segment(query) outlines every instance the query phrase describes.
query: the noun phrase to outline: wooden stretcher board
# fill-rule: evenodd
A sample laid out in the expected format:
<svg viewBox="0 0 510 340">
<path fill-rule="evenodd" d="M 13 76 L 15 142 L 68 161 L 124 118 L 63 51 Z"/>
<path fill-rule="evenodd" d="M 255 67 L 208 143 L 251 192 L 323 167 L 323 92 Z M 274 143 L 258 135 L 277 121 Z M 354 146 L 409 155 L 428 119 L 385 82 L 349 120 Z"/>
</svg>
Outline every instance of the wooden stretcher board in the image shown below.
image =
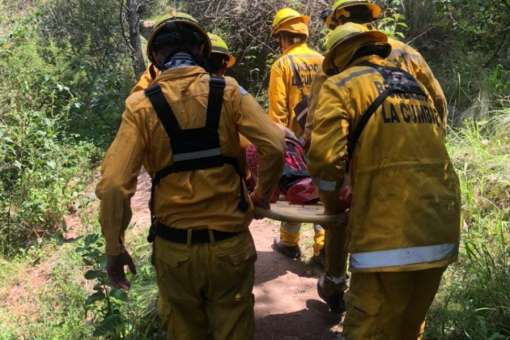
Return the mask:
<svg viewBox="0 0 510 340">
<path fill-rule="evenodd" d="M 319 204 L 313 205 L 292 205 L 284 201 L 279 201 L 271 205 L 270 210 L 259 208 L 255 208 L 256 215 L 284 222 L 299 223 L 330 224 L 336 224 L 346 222 L 346 214 L 334 215 L 324 215 L 324 206 Z"/>
</svg>

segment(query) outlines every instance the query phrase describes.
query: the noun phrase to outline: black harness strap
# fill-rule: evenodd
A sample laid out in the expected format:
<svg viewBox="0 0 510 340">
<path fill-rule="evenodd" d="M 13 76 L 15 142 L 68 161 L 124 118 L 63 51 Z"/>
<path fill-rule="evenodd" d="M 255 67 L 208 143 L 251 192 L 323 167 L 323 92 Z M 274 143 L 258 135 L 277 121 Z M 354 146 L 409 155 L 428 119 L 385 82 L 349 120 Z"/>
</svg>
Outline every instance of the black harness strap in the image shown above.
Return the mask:
<svg viewBox="0 0 510 340">
<path fill-rule="evenodd" d="M 348 142 L 348 153 L 349 159 L 352 159 L 352 156 L 354 153 L 356 145 L 362 133 L 368 122 L 372 116 L 388 97 L 391 95 L 392 91 L 390 88 L 386 88 L 371 104 L 361 117 L 359 122 L 353 132 L 349 135 Z"/>
<path fill-rule="evenodd" d="M 203 128 L 189 129 L 181 129 L 172 109 L 161 91 L 161 87 L 157 84 L 145 91 L 155 110 L 157 115 L 170 139 L 173 156 L 172 164 L 156 172 L 152 180 L 150 207 L 154 225 L 154 201 L 156 188 L 163 178 L 173 173 L 208 169 L 221 167 L 227 164 L 232 166 L 240 178 L 240 198 L 239 209 L 243 211 L 247 210 L 249 206 L 245 196 L 243 172 L 236 158 L 223 156 L 221 152 L 219 138 L 219 127 L 225 84 L 225 80 L 221 77 L 211 76 L 207 110 L 206 124 Z M 149 242 L 153 241 L 156 236 L 153 229 L 149 235 Z"/>
<path fill-rule="evenodd" d="M 210 129 L 218 130 L 219 126 L 221 111 L 223 103 L 223 97 L 225 86 L 225 80 L 222 78 L 214 76 L 211 76 L 209 87 L 209 91 L 207 112 L 206 127 Z"/>
<path fill-rule="evenodd" d="M 157 115 L 165 130 L 168 134 L 173 134 L 179 131 L 180 127 L 178 121 L 177 121 L 172 109 L 168 103 L 162 92 L 161 88 L 159 84 L 156 84 L 144 91 L 151 102 L 153 107 L 155 110 Z"/>
<path fill-rule="evenodd" d="M 388 67 L 383 67 L 372 64 L 365 65 L 374 68 L 383 76 L 385 89 L 371 104 L 363 114 L 361 117 L 359 122 L 353 132 L 349 134 L 348 143 L 348 156 L 347 169 L 348 171 L 355 151 L 356 145 L 361 135 L 370 119 L 373 115 L 389 96 L 399 93 L 408 94 L 412 94 L 423 97 L 427 96 L 415 78 L 404 70 L 398 68 Z"/>
</svg>

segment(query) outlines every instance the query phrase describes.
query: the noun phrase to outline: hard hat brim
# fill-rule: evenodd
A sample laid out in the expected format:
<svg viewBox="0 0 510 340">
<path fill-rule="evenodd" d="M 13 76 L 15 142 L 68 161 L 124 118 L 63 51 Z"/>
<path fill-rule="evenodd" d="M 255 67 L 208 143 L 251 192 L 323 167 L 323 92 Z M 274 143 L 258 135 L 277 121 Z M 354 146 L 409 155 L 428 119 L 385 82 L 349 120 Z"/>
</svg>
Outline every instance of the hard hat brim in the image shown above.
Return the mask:
<svg viewBox="0 0 510 340">
<path fill-rule="evenodd" d="M 237 62 L 237 58 L 226 49 L 218 47 L 213 47 L 212 50 L 211 54 L 220 54 L 228 57 L 227 66 L 227 68 L 230 68 L 234 66 Z"/>
<path fill-rule="evenodd" d="M 349 6 L 340 6 L 332 11 L 325 19 L 324 22 L 325 26 L 330 29 L 334 29 L 337 25 L 336 23 L 335 25 L 337 11 L 343 9 L 347 9 L 350 7 L 357 5 L 366 5 L 369 9 L 371 13 L 372 17 L 368 22 L 372 22 L 380 18 L 382 14 L 382 8 L 378 5 L 374 3 L 366 4 L 366 1 L 359 1 L 357 2 L 352 2 L 347 5 Z"/>
<path fill-rule="evenodd" d="M 281 29 L 281 26 L 290 21 L 298 19 L 303 20 L 304 24 L 308 27 L 311 21 L 311 20 L 310 16 L 302 15 L 304 16 L 296 17 L 290 17 L 283 20 L 275 27 L 272 28 L 271 36 L 273 37 L 279 33 L 283 31 L 287 31 L 285 29 Z"/>
</svg>

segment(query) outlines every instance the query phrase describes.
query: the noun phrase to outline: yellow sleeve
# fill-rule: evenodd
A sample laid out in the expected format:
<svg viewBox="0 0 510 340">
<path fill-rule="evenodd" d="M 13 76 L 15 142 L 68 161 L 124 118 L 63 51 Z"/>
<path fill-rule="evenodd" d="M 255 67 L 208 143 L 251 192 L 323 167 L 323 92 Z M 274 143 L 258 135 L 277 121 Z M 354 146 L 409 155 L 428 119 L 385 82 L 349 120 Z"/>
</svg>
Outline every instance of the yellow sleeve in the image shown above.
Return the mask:
<svg viewBox="0 0 510 340">
<path fill-rule="evenodd" d="M 290 112 L 288 112 L 288 107 L 287 103 L 288 99 L 288 91 L 285 78 L 285 70 L 280 59 L 273 64 L 271 69 L 268 93 L 269 105 L 269 116 L 271 120 L 286 127 L 288 126 L 290 118 Z"/>
<path fill-rule="evenodd" d="M 311 138 L 311 144 L 308 154 L 308 168 L 315 182 L 319 189 L 321 198 L 328 213 L 340 213 L 340 202 L 338 198 L 338 194 L 343 181 L 346 169 L 347 144 L 349 129 L 351 118 L 347 110 L 344 100 L 348 96 L 343 96 L 333 80 L 328 80 L 323 85 L 319 95 L 319 103 L 314 118 L 314 127 Z"/>
<path fill-rule="evenodd" d="M 323 84 L 327 80 L 327 76 L 322 72 L 313 77 L 311 88 L 311 92 L 309 98 L 309 104 L 308 113 L 305 126 L 305 130 L 303 136 L 305 141 L 305 145 L 309 143 L 311 138 L 311 134 L 313 129 L 313 119 L 319 100 L 319 94 Z"/>
<path fill-rule="evenodd" d="M 442 119 L 443 127 L 446 131 L 448 115 L 448 110 L 447 101 L 443 90 L 439 82 L 435 77 L 429 66 L 421 54 L 416 50 L 409 48 L 408 55 L 411 56 L 411 62 L 413 65 L 417 80 L 424 85 L 432 98 L 436 109 L 439 115 Z"/>
<path fill-rule="evenodd" d="M 443 127 L 446 130 L 448 122 L 448 110 L 447 101 L 443 90 L 438 80 L 436 79 L 427 63 L 423 60 L 424 63 L 419 66 L 417 76 L 419 81 L 426 87 L 434 102 L 435 107 L 439 115 L 442 119 Z"/>
<path fill-rule="evenodd" d="M 101 179 L 96 188 L 96 194 L 100 201 L 100 222 L 106 243 L 106 254 L 114 256 L 120 254 L 124 249 L 124 232 L 129 224 L 132 214 L 130 204 L 130 200 L 136 191 L 137 177 L 141 168 L 145 146 L 139 128 L 141 126 L 132 112 L 126 107 L 120 127 L 114 140 L 107 152 L 101 171 Z"/>
<path fill-rule="evenodd" d="M 136 84 L 131 90 L 130 94 L 132 94 L 136 92 L 143 91 L 151 85 L 156 77 L 160 72 L 152 63 L 144 72 Z"/>
<path fill-rule="evenodd" d="M 283 166 L 284 140 L 283 133 L 280 128 L 269 119 L 262 108 L 250 94 L 245 94 L 240 97 L 240 104 L 238 110 L 239 117 L 237 122 L 238 128 L 240 133 L 256 146 L 258 159 L 258 179 L 257 186 L 255 190 L 258 196 L 269 200 L 275 187 L 278 182 L 282 172 Z"/>
</svg>

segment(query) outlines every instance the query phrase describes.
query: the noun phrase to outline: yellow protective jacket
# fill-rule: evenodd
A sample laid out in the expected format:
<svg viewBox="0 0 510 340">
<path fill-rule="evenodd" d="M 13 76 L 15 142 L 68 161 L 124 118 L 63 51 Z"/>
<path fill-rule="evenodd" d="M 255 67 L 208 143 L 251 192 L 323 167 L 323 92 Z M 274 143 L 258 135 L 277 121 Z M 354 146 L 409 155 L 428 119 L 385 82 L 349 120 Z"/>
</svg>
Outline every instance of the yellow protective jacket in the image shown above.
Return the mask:
<svg viewBox="0 0 510 340">
<path fill-rule="evenodd" d="M 150 64 L 141 76 L 138 81 L 135 85 L 131 90 L 130 94 L 132 94 L 139 91 L 143 91 L 147 88 L 153 83 L 155 79 L 161 72 L 154 64 Z"/>
<path fill-rule="evenodd" d="M 395 66 L 400 68 L 406 71 L 416 78 L 427 89 L 433 100 L 436 109 L 441 118 L 445 131 L 446 129 L 448 112 L 446 99 L 441 86 L 423 57 L 418 51 L 406 44 L 390 37 L 388 42 L 392 47 L 392 51 L 387 60 Z M 311 131 L 313 127 L 313 119 L 320 91 L 322 84 L 327 80 L 327 75 L 321 71 L 312 81 L 309 110 L 304 135 L 304 140 L 308 142 L 311 136 Z"/>
<path fill-rule="evenodd" d="M 353 194 L 348 228 L 350 236 L 351 271 L 396 271 L 417 270 L 445 266 L 457 258 L 460 224 L 460 196 L 459 183 L 445 146 L 440 119 L 429 95 L 425 98 L 397 96 L 388 97 L 368 122 L 358 142 L 352 158 L 350 170 Z M 322 199 L 328 213 L 337 213 L 339 205 L 338 194 L 346 171 L 347 145 L 349 134 L 353 132 L 359 122 L 361 116 L 375 100 L 384 86 L 384 79 L 375 68 L 368 66 L 356 66 L 369 61 L 374 64 L 385 65 L 385 60 L 374 56 L 359 59 L 344 71 L 330 78 L 323 84 L 319 97 L 319 102 L 315 115 L 311 146 L 308 153 L 309 169 L 320 189 Z"/>
<path fill-rule="evenodd" d="M 311 89 L 311 93 L 309 99 L 309 107 L 303 137 L 306 146 L 310 143 L 313 126 L 313 118 L 318 104 L 319 98 L 319 94 L 323 84 L 327 80 L 328 76 L 321 70 L 321 72 L 317 73 L 312 80 Z"/>
<path fill-rule="evenodd" d="M 446 130 L 448 114 L 447 102 L 442 88 L 429 66 L 421 54 L 416 50 L 410 46 L 400 41 L 390 38 L 388 41 L 392 47 L 392 51 L 388 59 L 390 61 L 396 66 L 405 70 L 415 77 L 420 82 L 425 86 L 432 98 L 437 111 L 442 120 L 444 127 Z"/>
<path fill-rule="evenodd" d="M 131 217 L 130 199 L 136 191 L 137 177 L 142 165 L 151 176 L 172 162 L 172 153 L 169 143 L 169 138 L 144 92 L 136 92 L 127 99 L 121 125 L 115 139 L 107 152 L 102 168 L 102 177 L 95 192 L 100 199 L 100 221 L 106 241 L 106 251 L 108 255 L 116 255 L 123 251 L 122 239 Z M 234 232 L 246 230 L 252 218 L 252 209 L 244 213 L 238 208 L 240 187 L 239 177 L 232 166 L 227 165 L 223 167 L 197 171 L 174 173 L 162 179 L 156 190 L 154 212 L 161 223 L 176 228 L 206 228 L 223 231 Z M 239 86 L 233 78 L 226 77 L 226 83 L 219 132 L 222 155 L 241 159 L 240 132 L 257 146 L 260 172 L 256 190 L 259 196 L 269 199 L 279 178 L 283 162 L 283 133 L 267 116 L 255 99 Z M 166 98 L 172 107 L 182 129 L 204 127 L 209 89 L 209 75 L 202 67 L 185 67 L 165 71 L 154 80 L 159 83 Z"/>
<path fill-rule="evenodd" d="M 308 47 L 306 43 L 293 46 L 286 50 L 283 54 L 272 66 L 271 70 L 268 94 L 269 98 L 269 115 L 272 120 L 290 129 L 299 137 L 303 134 L 306 115 L 308 108 L 307 100 L 302 101 L 310 95 L 312 79 L 322 69 L 323 56 L 317 52 Z M 298 120 L 296 108 L 302 112 L 305 116 L 301 126 Z"/>
</svg>

